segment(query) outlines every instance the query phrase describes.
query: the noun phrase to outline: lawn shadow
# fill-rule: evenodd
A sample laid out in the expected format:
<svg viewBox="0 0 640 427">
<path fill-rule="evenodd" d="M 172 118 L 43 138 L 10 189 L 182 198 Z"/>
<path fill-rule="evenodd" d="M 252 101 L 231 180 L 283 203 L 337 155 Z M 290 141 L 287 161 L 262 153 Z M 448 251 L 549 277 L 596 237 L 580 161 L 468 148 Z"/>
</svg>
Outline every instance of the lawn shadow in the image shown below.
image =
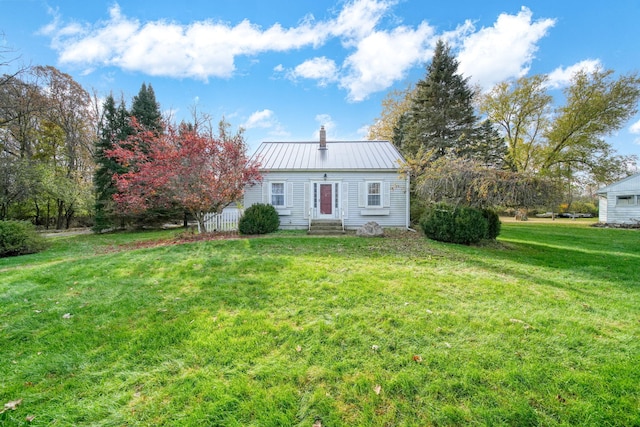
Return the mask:
<svg viewBox="0 0 640 427">
<path fill-rule="evenodd" d="M 640 262 L 640 252 L 631 240 L 613 242 L 607 246 L 599 237 L 591 238 L 586 234 L 579 236 L 580 246 L 572 244 L 570 236 L 566 238 L 554 236 L 541 240 L 537 234 L 535 240 L 520 236 L 516 238 L 507 237 L 499 241 L 509 243 L 511 249 L 491 249 L 491 259 L 484 256 L 472 256 L 472 261 L 483 268 L 502 274 L 508 274 L 524 280 L 588 294 L 593 286 L 605 283 L 626 290 L 640 290 L 640 272 L 637 267 Z M 535 273 L 537 269 L 557 269 L 557 273 L 553 279 L 546 278 Z M 524 266 L 529 268 L 517 268 L 508 266 L 513 263 Z"/>
</svg>

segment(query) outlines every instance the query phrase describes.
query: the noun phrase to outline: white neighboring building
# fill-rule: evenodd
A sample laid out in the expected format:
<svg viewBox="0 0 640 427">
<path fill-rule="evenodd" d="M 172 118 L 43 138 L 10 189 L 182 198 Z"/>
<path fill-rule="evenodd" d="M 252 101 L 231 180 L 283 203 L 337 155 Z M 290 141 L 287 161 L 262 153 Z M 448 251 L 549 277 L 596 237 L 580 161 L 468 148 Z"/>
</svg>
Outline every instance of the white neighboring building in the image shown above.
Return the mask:
<svg viewBox="0 0 640 427">
<path fill-rule="evenodd" d="M 252 157 L 261 163 L 262 182 L 245 188 L 244 201 L 245 208 L 257 203 L 271 203 L 279 213 L 281 229 L 307 229 L 312 222 L 325 220 L 340 221 L 345 229 L 356 229 L 369 221 L 375 221 L 383 227 L 409 228 L 409 179 L 400 175 L 400 167 L 405 161 L 396 148 L 388 141 L 326 141 L 326 133 L 323 126 L 320 131 L 320 141 L 296 142 L 263 142 Z"/>
<path fill-rule="evenodd" d="M 640 223 L 640 172 L 617 182 L 599 189 L 597 193 L 600 197 L 599 204 L 599 222 L 610 224 L 635 224 Z"/>
</svg>

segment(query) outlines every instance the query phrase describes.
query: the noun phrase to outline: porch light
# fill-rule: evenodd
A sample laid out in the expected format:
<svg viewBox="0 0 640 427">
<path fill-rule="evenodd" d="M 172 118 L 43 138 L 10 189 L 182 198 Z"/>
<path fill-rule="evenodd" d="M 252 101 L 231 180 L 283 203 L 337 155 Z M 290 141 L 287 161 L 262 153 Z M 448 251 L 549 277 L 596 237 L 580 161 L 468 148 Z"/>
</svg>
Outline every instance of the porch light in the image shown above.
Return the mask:
<svg viewBox="0 0 640 427">
<path fill-rule="evenodd" d="M 324 177 L 324 181 L 328 180 L 327 179 L 327 175 L 325 172 L 323 179 Z"/>
</svg>

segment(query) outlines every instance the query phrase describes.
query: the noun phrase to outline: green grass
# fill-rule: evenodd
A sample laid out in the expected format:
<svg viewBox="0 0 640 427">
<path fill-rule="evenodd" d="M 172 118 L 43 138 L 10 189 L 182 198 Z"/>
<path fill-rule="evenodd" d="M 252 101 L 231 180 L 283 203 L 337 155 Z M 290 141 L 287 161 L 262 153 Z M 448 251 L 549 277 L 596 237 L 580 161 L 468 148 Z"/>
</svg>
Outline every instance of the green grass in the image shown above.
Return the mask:
<svg viewBox="0 0 640 427">
<path fill-rule="evenodd" d="M 310 238 L 298 233 L 283 233 L 264 238 L 215 241 L 135 249 L 135 241 L 172 238 L 174 231 L 55 238 L 48 252 L 15 258 L 0 259 L 0 403 L 23 399 L 15 411 L 0 413 L 0 425 L 203 426 L 311 426 L 318 420 L 322 426 L 537 425 L 640 425 L 640 236 L 637 230 L 593 229 L 580 222 L 530 223 L 504 223 L 499 243 L 478 247 L 439 244 L 414 235 L 371 239 L 352 237 Z"/>
</svg>

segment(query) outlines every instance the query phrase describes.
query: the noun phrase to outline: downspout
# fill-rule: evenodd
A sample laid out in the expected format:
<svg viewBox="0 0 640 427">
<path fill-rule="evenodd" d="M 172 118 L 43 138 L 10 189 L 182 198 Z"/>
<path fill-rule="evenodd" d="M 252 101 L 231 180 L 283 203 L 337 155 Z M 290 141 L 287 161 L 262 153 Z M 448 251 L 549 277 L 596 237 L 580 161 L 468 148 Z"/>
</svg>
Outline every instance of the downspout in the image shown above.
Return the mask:
<svg viewBox="0 0 640 427">
<path fill-rule="evenodd" d="M 411 228 L 410 227 L 410 175 L 411 174 L 407 173 L 406 184 L 406 229 L 409 231 L 415 232 L 417 231 Z"/>
</svg>

